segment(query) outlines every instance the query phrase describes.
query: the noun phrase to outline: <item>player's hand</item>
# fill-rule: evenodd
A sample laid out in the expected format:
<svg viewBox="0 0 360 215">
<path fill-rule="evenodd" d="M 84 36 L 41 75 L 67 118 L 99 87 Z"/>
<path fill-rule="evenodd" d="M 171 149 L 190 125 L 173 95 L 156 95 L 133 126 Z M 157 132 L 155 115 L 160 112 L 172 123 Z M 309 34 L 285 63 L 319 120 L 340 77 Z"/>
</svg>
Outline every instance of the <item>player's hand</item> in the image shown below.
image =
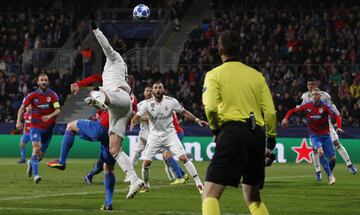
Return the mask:
<svg viewBox="0 0 360 215">
<path fill-rule="evenodd" d="M 97 29 L 96 20 L 96 18 L 93 12 L 90 12 L 89 15 L 91 28 L 94 30 Z"/>
<path fill-rule="evenodd" d="M 21 130 L 23 128 L 23 124 L 21 122 L 17 122 L 16 125 L 16 129 Z"/>
<path fill-rule="evenodd" d="M 336 131 L 338 133 L 345 133 L 345 131 L 340 128 L 337 128 Z"/>
<path fill-rule="evenodd" d="M 273 150 L 271 150 L 267 148 L 265 150 L 265 166 L 271 166 L 273 162 L 274 162 L 276 158 L 275 157 L 275 153 L 274 155 Z"/>
<path fill-rule="evenodd" d="M 44 115 L 46 116 L 42 116 L 42 121 L 45 122 L 49 121 L 51 118 L 49 115 Z"/>
<path fill-rule="evenodd" d="M 289 122 L 288 119 L 283 119 L 281 123 L 282 128 L 283 127 L 287 127 Z"/>
<path fill-rule="evenodd" d="M 204 126 L 208 126 L 209 124 L 205 121 L 201 120 L 197 118 L 196 117 L 195 121 L 199 126 L 203 127 Z"/>
<path fill-rule="evenodd" d="M 78 84 L 76 83 L 74 83 L 70 85 L 71 92 L 75 95 L 78 93 L 80 88 Z"/>
</svg>

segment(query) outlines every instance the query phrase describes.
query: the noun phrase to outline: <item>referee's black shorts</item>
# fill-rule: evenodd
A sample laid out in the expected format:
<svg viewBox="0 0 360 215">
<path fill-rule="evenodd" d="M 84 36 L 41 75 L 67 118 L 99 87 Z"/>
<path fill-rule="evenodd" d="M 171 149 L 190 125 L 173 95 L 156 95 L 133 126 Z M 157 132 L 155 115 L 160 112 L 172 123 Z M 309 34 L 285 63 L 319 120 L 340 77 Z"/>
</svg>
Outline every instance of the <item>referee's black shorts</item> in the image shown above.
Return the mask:
<svg viewBox="0 0 360 215">
<path fill-rule="evenodd" d="M 223 125 L 218 136 L 214 154 L 207 170 L 206 181 L 218 184 L 238 187 L 242 177 L 242 183 L 249 185 L 256 186 L 260 189 L 262 189 L 265 175 L 265 131 L 257 125 L 255 130 L 251 131 L 249 124 L 241 122 L 228 122 L 223 124 Z"/>
</svg>

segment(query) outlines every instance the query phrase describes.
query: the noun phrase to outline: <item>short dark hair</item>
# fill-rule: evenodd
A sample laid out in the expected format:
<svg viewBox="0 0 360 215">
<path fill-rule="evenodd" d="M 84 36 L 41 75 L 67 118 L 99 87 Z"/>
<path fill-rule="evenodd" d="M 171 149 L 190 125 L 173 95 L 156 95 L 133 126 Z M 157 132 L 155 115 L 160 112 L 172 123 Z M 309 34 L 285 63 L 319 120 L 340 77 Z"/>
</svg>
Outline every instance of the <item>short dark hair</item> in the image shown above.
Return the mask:
<svg viewBox="0 0 360 215">
<path fill-rule="evenodd" d="M 218 40 L 219 44 L 219 48 L 220 47 L 223 49 L 224 53 L 227 57 L 237 57 L 239 56 L 240 48 L 241 44 L 239 34 L 237 31 L 231 30 L 226 30 L 222 32 L 221 32 Z"/>
<path fill-rule="evenodd" d="M 43 73 L 39 73 L 36 80 L 39 80 L 39 77 L 43 76 L 47 76 L 48 78 L 48 75 L 47 74 L 42 72 Z"/>
<path fill-rule="evenodd" d="M 314 77 L 309 77 L 311 78 L 308 78 L 307 82 L 316 82 L 318 80 Z"/>
<path fill-rule="evenodd" d="M 162 84 L 164 87 L 164 84 L 160 81 L 155 81 L 152 86 L 156 84 Z"/>
</svg>

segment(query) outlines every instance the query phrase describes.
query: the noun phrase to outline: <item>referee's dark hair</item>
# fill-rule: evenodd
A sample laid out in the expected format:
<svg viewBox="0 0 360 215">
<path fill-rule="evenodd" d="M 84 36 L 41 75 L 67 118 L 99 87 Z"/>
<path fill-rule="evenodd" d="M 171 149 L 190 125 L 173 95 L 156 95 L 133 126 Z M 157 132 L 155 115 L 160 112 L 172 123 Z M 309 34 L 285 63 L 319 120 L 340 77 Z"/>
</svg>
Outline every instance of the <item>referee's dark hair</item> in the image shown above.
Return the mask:
<svg viewBox="0 0 360 215">
<path fill-rule="evenodd" d="M 240 37 L 238 32 L 233 30 L 226 30 L 222 32 L 221 31 L 218 41 L 220 50 L 221 48 L 222 50 L 224 55 L 225 55 L 228 57 L 237 57 L 239 56 L 240 48 Z"/>
</svg>

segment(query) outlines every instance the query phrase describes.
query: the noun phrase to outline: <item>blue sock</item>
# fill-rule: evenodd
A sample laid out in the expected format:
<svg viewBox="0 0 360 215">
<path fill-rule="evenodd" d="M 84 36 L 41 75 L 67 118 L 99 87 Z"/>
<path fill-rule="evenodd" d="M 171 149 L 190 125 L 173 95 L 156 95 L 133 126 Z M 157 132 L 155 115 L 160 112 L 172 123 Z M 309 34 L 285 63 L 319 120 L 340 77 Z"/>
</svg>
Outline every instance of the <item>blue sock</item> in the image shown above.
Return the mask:
<svg viewBox="0 0 360 215">
<path fill-rule="evenodd" d="M 114 189 L 115 181 L 115 174 L 114 176 L 113 172 L 109 172 L 105 174 L 104 175 L 104 185 L 106 194 L 105 205 L 107 206 L 111 204 L 112 204 L 112 198 Z"/>
<path fill-rule="evenodd" d="M 104 161 L 98 160 L 96 164 L 94 165 L 92 170 L 88 173 L 90 176 L 94 176 L 94 175 L 98 174 L 103 171 L 103 162 Z"/>
<path fill-rule="evenodd" d="M 170 167 L 175 174 L 176 176 L 176 178 L 182 178 L 185 174 L 181 168 L 178 163 L 173 157 L 169 157 L 169 158 L 165 160 L 166 164 Z"/>
<path fill-rule="evenodd" d="M 61 147 L 61 152 L 59 162 L 61 164 L 65 164 L 66 162 L 67 157 L 70 150 L 74 143 L 75 137 L 75 132 L 68 130 L 66 130 L 64 136 Z"/>
<path fill-rule="evenodd" d="M 39 163 L 39 156 L 37 155 L 32 155 L 31 158 L 32 171 L 34 176 L 38 175 Z"/>
<path fill-rule="evenodd" d="M 21 158 L 20 156 L 21 160 L 25 160 L 26 159 L 25 156 L 26 152 L 26 148 L 24 147 L 25 148 L 20 148 L 20 154 Z"/>
<path fill-rule="evenodd" d="M 332 173 L 335 166 L 336 162 L 336 161 L 337 160 L 333 159 L 329 161 L 329 167 L 331 171 Z"/>
<path fill-rule="evenodd" d="M 319 157 L 320 158 L 320 162 L 328 176 L 331 176 L 332 174 L 332 172 L 329 166 L 329 163 L 326 157 L 324 155 Z"/>
</svg>

